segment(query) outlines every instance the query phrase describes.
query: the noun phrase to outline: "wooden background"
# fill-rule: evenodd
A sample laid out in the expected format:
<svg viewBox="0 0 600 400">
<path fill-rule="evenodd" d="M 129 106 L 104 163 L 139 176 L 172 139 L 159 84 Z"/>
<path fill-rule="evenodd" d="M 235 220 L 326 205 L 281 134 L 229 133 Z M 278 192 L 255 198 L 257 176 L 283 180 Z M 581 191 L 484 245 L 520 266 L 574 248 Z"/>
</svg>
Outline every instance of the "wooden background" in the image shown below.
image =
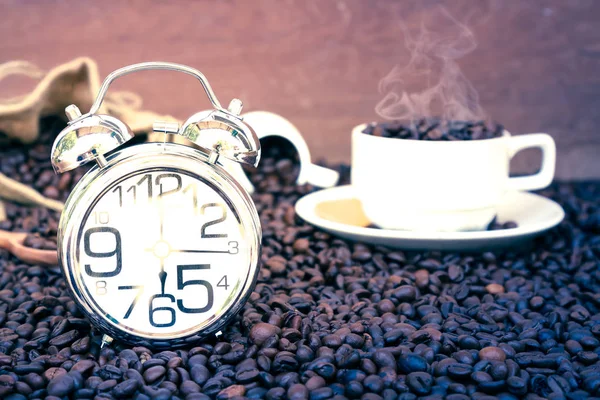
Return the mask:
<svg viewBox="0 0 600 400">
<path fill-rule="evenodd" d="M 374 107 L 385 95 L 378 90 L 379 81 L 396 65 L 403 66 L 409 61 L 410 53 L 405 46 L 401 20 L 409 29 L 416 29 L 441 3 L 461 23 L 469 26 L 478 42 L 477 48 L 457 61 L 465 75 L 479 92 L 480 104 L 491 118 L 502 123 L 513 133 L 548 132 L 555 138 L 559 151 L 556 175 L 562 179 L 600 177 L 600 137 L 597 130 L 600 116 L 600 0 L 487 0 L 424 1 L 358 0 L 142 1 L 82 1 L 0 0 L 0 62 L 23 58 L 48 68 L 79 56 L 90 56 L 98 61 L 102 77 L 118 67 L 141 61 L 162 60 L 188 64 L 204 72 L 223 103 L 236 96 L 244 100 L 247 110 L 269 110 L 285 116 L 301 129 L 315 158 L 336 162 L 350 160 L 350 130 L 356 124 L 379 119 Z M 209 105 L 197 84 L 185 75 L 149 72 L 124 78 L 114 88 L 136 91 L 143 96 L 146 108 L 183 118 Z M 33 85 L 24 79 L 0 84 L 0 97 L 11 96 L 30 89 Z M 535 152 L 517 157 L 512 167 L 521 172 L 535 171 L 539 158 Z M 416 79 L 406 82 L 407 86 L 423 84 Z"/>
</svg>

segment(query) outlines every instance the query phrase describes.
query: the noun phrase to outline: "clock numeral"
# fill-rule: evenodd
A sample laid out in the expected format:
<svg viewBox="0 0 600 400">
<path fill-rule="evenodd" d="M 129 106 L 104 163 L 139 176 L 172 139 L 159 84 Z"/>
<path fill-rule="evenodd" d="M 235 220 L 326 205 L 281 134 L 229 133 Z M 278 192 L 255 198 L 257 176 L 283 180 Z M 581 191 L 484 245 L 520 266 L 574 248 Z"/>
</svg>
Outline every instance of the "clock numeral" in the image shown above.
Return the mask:
<svg viewBox="0 0 600 400">
<path fill-rule="evenodd" d="M 171 173 L 166 173 L 156 176 L 155 182 L 159 187 L 159 196 L 157 197 L 162 197 L 166 195 L 178 192 L 182 187 L 182 180 L 180 175 Z M 164 183 L 160 182 L 168 178 L 175 178 L 176 182 L 176 187 L 172 189 L 167 190 L 163 190 L 163 184 Z"/>
<path fill-rule="evenodd" d="M 133 202 L 135 204 L 137 204 L 137 190 L 136 186 L 131 186 L 127 191 L 127 193 L 132 192 Z"/>
<path fill-rule="evenodd" d="M 152 175 L 150 174 L 145 174 L 138 182 L 136 185 L 139 186 L 146 180 L 147 180 L 147 189 L 148 199 L 150 199 L 153 197 L 152 194 L 153 190 L 152 189 Z"/>
<path fill-rule="evenodd" d="M 174 296 L 167 294 L 156 294 L 151 297 L 149 303 L 149 318 L 150 324 L 154 327 L 162 328 L 165 327 L 170 327 L 174 325 L 176 321 L 176 312 L 173 308 L 165 306 L 157 307 L 153 307 L 154 300 L 164 298 L 168 299 L 171 303 L 175 302 Z M 168 311 L 170 314 L 170 320 L 167 322 L 156 322 L 154 314 L 161 311 Z"/>
<path fill-rule="evenodd" d="M 206 233 L 207 228 L 211 226 L 216 225 L 226 220 L 227 215 L 227 211 L 226 207 L 222 204 L 218 203 L 206 203 L 201 208 L 201 213 L 205 215 L 207 208 L 217 208 L 221 211 L 219 212 L 221 216 L 213 220 L 207 222 L 202 225 L 201 230 L 201 238 L 226 238 L 227 234 Z"/>
<path fill-rule="evenodd" d="M 108 224 L 110 220 L 110 215 L 108 212 L 102 211 L 100 212 L 93 212 L 92 214 L 94 221 L 95 224 Z"/>
<path fill-rule="evenodd" d="M 190 265 L 177 265 L 177 290 L 183 290 L 186 286 L 195 285 L 205 286 L 207 293 L 207 302 L 205 306 L 197 308 L 189 308 L 185 307 L 181 299 L 177 299 L 177 305 L 180 310 L 185 313 L 202 313 L 211 309 L 214 301 L 213 288 L 209 282 L 205 280 L 192 280 L 184 281 L 183 274 L 184 271 L 210 269 L 210 264 L 195 264 Z"/>
<path fill-rule="evenodd" d="M 100 281 L 96 281 L 96 295 L 105 295 L 107 292 L 107 282 L 103 280 L 98 280 Z"/>
<path fill-rule="evenodd" d="M 99 278 L 106 278 L 113 277 L 119 274 L 122 268 L 122 254 L 121 237 L 119 232 L 117 229 L 109 227 L 94 227 L 87 230 L 84 234 L 84 250 L 87 255 L 94 258 L 106 258 L 115 257 L 115 266 L 114 270 L 106 272 L 97 272 L 92 269 L 91 264 L 85 264 L 85 271 L 90 277 Z M 113 235 L 115 241 L 115 245 L 113 250 L 105 252 L 96 252 L 91 249 L 91 239 L 93 234 L 109 234 Z"/>
<path fill-rule="evenodd" d="M 227 290 L 229 286 L 227 282 L 227 275 L 224 275 L 221 279 L 217 284 L 217 287 L 222 287 L 226 290 Z"/>
<path fill-rule="evenodd" d="M 236 241 L 230 241 L 228 244 L 228 250 L 230 254 L 234 255 L 239 253 L 239 243 Z"/>
<path fill-rule="evenodd" d="M 120 185 L 116 187 L 112 190 L 113 193 L 118 192 L 119 206 L 121 207 L 123 206 L 123 202 L 122 189 Z"/>
<path fill-rule="evenodd" d="M 131 304 L 124 316 L 124 319 L 128 319 L 144 290 L 144 286 L 138 285 L 134 285 L 132 286 L 120 286 L 119 285 L 118 290 L 138 290 L 138 291 Z"/>
</svg>

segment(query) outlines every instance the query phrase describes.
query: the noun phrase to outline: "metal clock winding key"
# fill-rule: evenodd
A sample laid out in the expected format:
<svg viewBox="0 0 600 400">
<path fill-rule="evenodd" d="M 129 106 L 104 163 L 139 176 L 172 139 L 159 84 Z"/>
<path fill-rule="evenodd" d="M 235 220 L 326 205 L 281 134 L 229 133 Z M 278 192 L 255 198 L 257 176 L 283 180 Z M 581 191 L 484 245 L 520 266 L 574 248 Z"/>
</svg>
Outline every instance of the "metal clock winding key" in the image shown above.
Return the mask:
<svg viewBox="0 0 600 400">
<path fill-rule="evenodd" d="M 90 111 L 83 115 L 74 104 L 66 108 L 69 124 L 56 138 L 50 157 L 56 172 L 65 172 L 91 161 L 97 162 L 75 187 L 65 205 L 58 231 L 59 261 L 73 297 L 93 325 L 104 333 L 103 344 L 116 339 L 132 344 L 160 347 L 181 346 L 217 332 L 242 308 L 256 282 L 261 239 L 261 227 L 256 209 L 249 195 L 218 162 L 220 157 L 244 164 L 257 166 L 260 156 L 260 145 L 255 133 L 240 117 L 242 102 L 235 98 L 225 110 L 220 104 L 203 74 L 188 66 L 159 62 L 148 62 L 129 66 L 115 71 L 106 78 Z M 133 137 L 130 128 L 116 117 L 96 114 L 110 85 L 116 78 L 132 72 L 152 69 L 174 70 L 192 75 L 200 81 L 214 109 L 194 114 L 182 125 L 156 122 L 153 130 L 183 136 L 201 148 L 169 143 L 145 143 L 117 149 Z"/>
</svg>

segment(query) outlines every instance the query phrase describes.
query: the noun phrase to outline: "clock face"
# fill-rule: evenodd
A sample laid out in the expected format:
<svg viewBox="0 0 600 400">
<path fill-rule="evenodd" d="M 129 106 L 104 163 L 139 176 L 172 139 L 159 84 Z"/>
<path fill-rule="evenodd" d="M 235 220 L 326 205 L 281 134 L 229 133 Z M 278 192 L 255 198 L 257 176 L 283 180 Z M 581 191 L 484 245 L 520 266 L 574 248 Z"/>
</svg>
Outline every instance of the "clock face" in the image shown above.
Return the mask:
<svg viewBox="0 0 600 400">
<path fill-rule="evenodd" d="M 75 242 L 77 259 L 74 265 L 74 276 L 80 291 L 93 310 L 119 328 L 135 335 L 150 338 L 172 338 L 186 336 L 204 328 L 220 318 L 236 302 L 248 279 L 251 254 L 250 243 L 236 210 L 218 189 L 204 181 L 181 170 L 149 169 L 129 176 L 110 185 L 90 206 L 82 222 Z"/>
</svg>

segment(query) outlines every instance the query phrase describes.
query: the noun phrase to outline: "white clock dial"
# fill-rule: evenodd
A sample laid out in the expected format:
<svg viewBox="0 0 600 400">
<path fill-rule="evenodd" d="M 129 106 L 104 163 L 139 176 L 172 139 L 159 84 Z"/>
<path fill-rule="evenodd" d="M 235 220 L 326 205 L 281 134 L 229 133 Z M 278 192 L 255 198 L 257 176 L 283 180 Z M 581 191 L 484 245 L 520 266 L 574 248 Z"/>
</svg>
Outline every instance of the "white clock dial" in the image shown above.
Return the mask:
<svg viewBox="0 0 600 400">
<path fill-rule="evenodd" d="M 152 169 L 138 172 L 110 185 L 89 208 L 79 230 L 76 242 L 75 278 L 80 286 L 82 293 L 96 313 L 103 316 L 115 326 L 139 336 L 160 339 L 186 336 L 217 320 L 235 303 L 248 278 L 251 255 L 247 237 L 235 209 L 215 187 L 183 171 L 159 169 Z"/>
</svg>

